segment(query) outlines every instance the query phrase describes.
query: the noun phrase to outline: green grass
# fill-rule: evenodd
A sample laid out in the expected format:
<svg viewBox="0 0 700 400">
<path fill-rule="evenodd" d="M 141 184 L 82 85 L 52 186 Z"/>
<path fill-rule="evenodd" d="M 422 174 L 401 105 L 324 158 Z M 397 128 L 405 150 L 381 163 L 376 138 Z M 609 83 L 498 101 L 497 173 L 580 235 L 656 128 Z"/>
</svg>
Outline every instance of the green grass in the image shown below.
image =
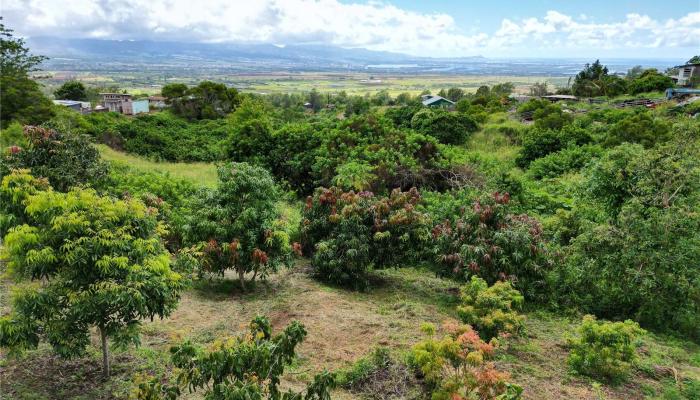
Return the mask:
<svg viewBox="0 0 700 400">
<path fill-rule="evenodd" d="M 212 187 L 216 185 L 217 181 L 217 173 L 215 164 L 211 163 L 182 163 L 160 162 L 152 161 L 136 156 L 117 151 L 105 145 L 99 144 L 97 146 L 103 160 L 121 162 L 133 168 L 146 172 L 165 172 L 174 177 L 186 179 L 202 185 Z"/>
</svg>

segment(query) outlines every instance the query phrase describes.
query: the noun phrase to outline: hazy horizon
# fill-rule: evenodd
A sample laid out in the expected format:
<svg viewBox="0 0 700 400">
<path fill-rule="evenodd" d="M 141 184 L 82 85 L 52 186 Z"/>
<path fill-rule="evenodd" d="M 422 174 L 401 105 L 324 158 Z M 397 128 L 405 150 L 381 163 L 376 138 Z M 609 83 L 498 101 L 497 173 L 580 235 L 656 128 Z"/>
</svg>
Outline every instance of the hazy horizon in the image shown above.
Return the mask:
<svg viewBox="0 0 700 400">
<path fill-rule="evenodd" d="M 424 2 L 408 0 L 377 1 L 371 0 L 268 0 L 252 2 L 217 0 L 202 1 L 195 9 L 188 0 L 155 0 L 144 3 L 133 0 L 88 0 L 66 3 L 49 0 L 5 0 L 2 9 L 4 23 L 22 36 L 39 37 L 169 41 L 195 43 L 214 43 L 265 44 L 283 46 L 298 44 L 356 48 L 442 58 L 482 56 L 488 58 L 550 58 L 553 53 L 559 58 L 609 58 L 632 59 L 646 58 L 671 59 L 690 57 L 700 50 L 700 6 L 696 0 L 678 0 L 663 3 L 651 0 L 610 2 L 593 0 L 584 3 L 543 0 L 524 2 L 504 0 L 496 10 L 488 4 L 445 1 Z"/>
</svg>

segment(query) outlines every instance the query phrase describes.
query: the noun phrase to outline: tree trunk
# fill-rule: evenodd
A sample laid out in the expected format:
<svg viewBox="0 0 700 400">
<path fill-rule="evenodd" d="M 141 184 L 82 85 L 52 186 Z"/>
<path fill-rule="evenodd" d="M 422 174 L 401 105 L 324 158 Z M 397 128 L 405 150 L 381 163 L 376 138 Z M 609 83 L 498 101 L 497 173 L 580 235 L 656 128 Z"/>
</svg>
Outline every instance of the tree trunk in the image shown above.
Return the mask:
<svg viewBox="0 0 700 400">
<path fill-rule="evenodd" d="M 245 279 L 244 281 L 245 270 L 241 268 L 241 269 L 238 270 L 239 279 L 242 291 L 245 291 Z"/>
<path fill-rule="evenodd" d="M 103 328 L 100 328 L 101 342 L 102 346 L 103 360 L 103 376 L 105 380 L 109 379 L 110 375 L 111 375 L 109 359 L 109 350 L 108 339 L 106 334 Z"/>
</svg>

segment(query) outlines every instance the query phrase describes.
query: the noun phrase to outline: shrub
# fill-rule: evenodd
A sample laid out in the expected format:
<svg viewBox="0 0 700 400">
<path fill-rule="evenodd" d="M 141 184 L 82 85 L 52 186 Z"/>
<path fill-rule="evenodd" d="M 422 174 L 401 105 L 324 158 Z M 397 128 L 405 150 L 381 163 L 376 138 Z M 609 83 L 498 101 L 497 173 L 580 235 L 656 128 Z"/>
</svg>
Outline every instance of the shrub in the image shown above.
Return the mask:
<svg viewBox="0 0 700 400">
<path fill-rule="evenodd" d="M 663 146 L 646 150 L 638 145 L 626 145 L 615 148 L 591 166 L 581 186 L 587 190 L 588 200 L 605 212 L 599 223 L 581 224 L 580 233 L 566 250 L 566 262 L 562 263 L 561 302 L 574 302 L 589 312 L 611 319 L 634 319 L 645 327 L 667 330 L 700 339 L 700 303 L 696 294 L 700 292 L 700 277 L 697 273 L 696 260 L 700 258 L 700 217 L 698 210 L 700 191 L 700 165 L 696 156 L 698 149 L 696 131 L 680 126 L 675 140 Z"/>
<path fill-rule="evenodd" d="M 87 128 L 94 135 L 108 143 L 113 142 L 119 143 L 126 151 L 159 160 L 183 162 L 202 161 L 217 161 L 225 158 L 221 144 L 227 139 L 231 127 L 225 119 L 196 121 L 189 121 L 179 118 L 168 112 L 160 112 L 153 114 L 140 115 L 134 118 L 117 118 L 114 122 L 104 121 L 92 116 L 87 120 L 95 126 Z"/>
<path fill-rule="evenodd" d="M 154 210 L 135 200 L 118 201 L 111 198 L 98 196 L 93 190 L 74 189 L 67 193 L 49 191 L 37 192 L 27 197 L 25 203 L 29 223 L 12 229 L 4 238 L 8 269 L 15 278 L 42 281 L 41 285 L 32 285 L 19 292 L 13 300 L 13 314 L 0 319 L 0 332 L 12 332 L 33 335 L 24 338 L 35 347 L 38 341 L 36 335 L 48 341 L 61 356 L 75 356 L 83 353 L 90 340 L 90 329 L 98 328 L 102 341 L 104 376 L 110 376 L 108 339 L 113 339 L 118 344 L 138 343 L 141 319 L 167 316 L 174 310 L 184 285 L 180 275 L 170 270 L 170 256 L 161 245 Z M 16 345 L 25 341 L 12 336 L 1 335 L 0 346 Z"/>
<path fill-rule="evenodd" d="M 631 81 L 629 85 L 629 93 L 634 94 L 657 91 L 662 91 L 674 87 L 674 83 L 671 77 L 660 73 L 655 69 L 647 69 L 639 77 Z"/>
<path fill-rule="evenodd" d="M 608 322 L 598 321 L 593 317 L 589 315 L 584 317 L 579 329 L 579 337 L 569 342 L 571 349 L 569 360 L 569 364 L 577 373 L 617 383 L 626 379 L 633 364 L 637 358 L 635 341 L 646 332 L 638 326 L 638 324 L 629 320 L 622 322 Z"/>
<path fill-rule="evenodd" d="M 484 342 L 474 330 L 468 325 L 462 325 L 452 322 L 444 323 L 443 329 L 447 332 L 445 336 L 441 339 L 434 338 L 435 328 L 427 323 L 423 328 L 431 337 L 413 346 L 408 358 L 409 364 L 423 377 L 431 392 L 433 400 L 464 400 L 474 398 L 489 400 L 513 400 L 520 399 L 523 390 L 519 386 L 508 383 L 509 374 L 497 370 L 491 361 L 498 344 L 495 338 L 488 343 Z"/>
<path fill-rule="evenodd" d="M 525 131 L 521 139 L 522 143 L 522 147 L 515 161 L 519 167 L 524 168 L 528 166 L 532 161 L 571 146 L 580 146 L 589 143 L 592 139 L 586 130 L 573 125 L 569 125 L 559 131 L 555 130 L 543 130 L 535 128 L 531 128 Z"/>
<path fill-rule="evenodd" d="M 283 393 L 279 387 L 284 370 L 295 360 L 297 346 L 303 341 L 307 334 L 302 324 L 295 320 L 279 334 L 272 336 L 272 326 L 267 318 L 258 316 L 251 321 L 248 334 L 233 339 L 217 341 L 211 350 L 207 351 L 189 342 L 170 348 L 172 362 L 179 371 L 175 385 L 163 384 L 163 378 L 157 378 L 140 384 L 137 399 L 144 400 L 177 399 L 185 387 L 191 392 L 202 390 L 206 399 L 239 399 L 330 400 L 330 390 L 335 387 L 335 376 L 326 372 L 316 375 L 303 392 L 297 393 L 289 391 Z"/>
<path fill-rule="evenodd" d="M 478 130 L 478 125 L 470 116 L 464 113 L 455 113 L 442 110 L 436 110 L 425 108 L 415 113 L 411 120 L 411 127 L 419 132 L 433 136 L 442 143 L 451 144 L 460 144 L 465 142 L 472 133 Z"/>
<path fill-rule="evenodd" d="M 422 246 L 429 236 L 428 217 L 415 209 L 421 198 L 416 188 L 404 193 L 399 189 L 394 190 L 389 197 L 378 197 L 369 192 L 343 192 L 338 188 L 334 187 L 329 189 L 321 188 L 317 189 L 314 195 L 307 198 L 300 229 L 304 251 L 313 254 L 312 264 L 318 277 L 331 282 L 352 286 L 359 290 L 368 286 L 368 272 L 373 268 L 383 268 L 417 260 L 422 256 Z"/>
<path fill-rule="evenodd" d="M 513 289 L 509 282 L 497 282 L 489 287 L 486 281 L 476 276 L 472 276 L 471 281 L 461 288 L 461 304 L 458 308 L 458 313 L 463 322 L 473 326 L 484 340 L 489 340 L 500 335 L 520 335 L 524 329 L 523 317 L 516 312 L 522 305 L 524 298 L 517 290 Z"/>
<path fill-rule="evenodd" d="M 25 126 L 24 131 L 27 141 L 26 147 L 20 148 L 18 147 L 6 154 L 2 162 L 6 167 L 0 167 L 0 173 L 13 168 L 25 168 L 30 169 L 33 176 L 47 179 L 54 189 L 64 192 L 75 186 L 93 184 L 98 183 L 107 173 L 106 165 L 100 161 L 99 154 L 86 135 L 66 134 L 49 129 L 31 126 Z"/>
<path fill-rule="evenodd" d="M 163 231 L 162 235 L 166 242 L 166 246 L 173 251 L 178 249 L 183 243 L 184 227 L 186 218 L 187 208 L 197 192 L 197 186 L 186 179 L 179 179 L 162 172 L 146 172 L 134 169 L 123 163 L 110 162 L 109 174 L 98 188 L 101 192 L 120 198 L 134 197 L 142 200 L 147 205 L 158 209 L 158 219 L 167 225 L 167 233 Z"/>
<path fill-rule="evenodd" d="M 652 147 L 656 144 L 669 140 L 671 130 L 669 124 L 661 120 L 653 118 L 649 112 L 638 112 L 619 121 L 611 126 L 602 142 L 603 146 L 610 147 L 619 145 L 623 143 L 638 143 L 647 148 Z"/>
<path fill-rule="evenodd" d="M 568 172 L 580 169 L 587 165 L 593 159 L 599 157 L 602 153 L 602 149 L 598 146 L 586 145 L 584 146 L 571 146 L 537 159 L 531 162 L 528 168 L 528 172 L 534 179 L 553 178 L 562 175 Z"/>
<path fill-rule="evenodd" d="M 268 273 L 289 262 L 290 250 L 289 239 L 276 206 L 279 191 L 270 174 L 262 168 L 244 163 L 231 163 L 218 168 L 219 183 L 216 189 L 202 189 L 191 205 L 185 228 L 185 238 L 189 244 L 198 243 L 203 253 L 203 272 L 214 273 L 222 275 L 228 268 L 237 271 L 242 288 L 245 288 L 244 283 L 245 273 L 253 272 L 253 281 L 259 275 L 264 278 Z"/>
<path fill-rule="evenodd" d="M 467 279 L 474 275 L 481 277 L 491 285 L 500 280 L 512 280 L 516 289 L 520 291 L 528 298 L 532 298 L 544 291 L 546 270 L 549 263 L 539 221 L 526 215 L 516 215 L 509 213 L 510 195 L 496 192 L 491 196 L 476 200 L 471 208 L 463 208 L 460 216 L 452 220 L 447 220 L 433 227 L 434 249 L 438 262 L 436 266 L 438 275 Z"/>
</svg>

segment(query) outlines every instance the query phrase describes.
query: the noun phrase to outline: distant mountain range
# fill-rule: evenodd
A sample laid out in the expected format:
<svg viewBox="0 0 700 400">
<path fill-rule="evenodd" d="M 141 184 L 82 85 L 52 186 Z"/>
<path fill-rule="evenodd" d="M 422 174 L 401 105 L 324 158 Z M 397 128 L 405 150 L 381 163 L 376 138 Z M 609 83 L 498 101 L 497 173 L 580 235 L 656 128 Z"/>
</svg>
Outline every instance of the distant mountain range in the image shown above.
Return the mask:
<svg viewBox="0 0 700 400">
<path fill-rule="evenodd" d="M 417 57 L 404 54 L 356 48 L 345 48 L 323 45 L 294 45 L 278 46 L 270 44 L 166 42 L 139 40 L 65 39 L 50 37 L 31 37 L 27 42 L 33 53 L 51 57 L 46 64 L 47 69 L 68 70 L 90 70 L 132 68 L 137 64 L 149 69 L 188 68 L 228 70 L 232 72 L 309 71 L 368 71 L 372 72 L 498 75 L 537 75 L 568 76 L 580 70 L 582 65 L 593 60 L 553 59 L 489 59 L 479 56 L 459 58 L 445 58 Z M 635 65 L 662 68 L 674 65 L 674 61 L 664 60 L 600 60 L 606 62 L 612 71 L 624 71 Z"/>
</svg>

